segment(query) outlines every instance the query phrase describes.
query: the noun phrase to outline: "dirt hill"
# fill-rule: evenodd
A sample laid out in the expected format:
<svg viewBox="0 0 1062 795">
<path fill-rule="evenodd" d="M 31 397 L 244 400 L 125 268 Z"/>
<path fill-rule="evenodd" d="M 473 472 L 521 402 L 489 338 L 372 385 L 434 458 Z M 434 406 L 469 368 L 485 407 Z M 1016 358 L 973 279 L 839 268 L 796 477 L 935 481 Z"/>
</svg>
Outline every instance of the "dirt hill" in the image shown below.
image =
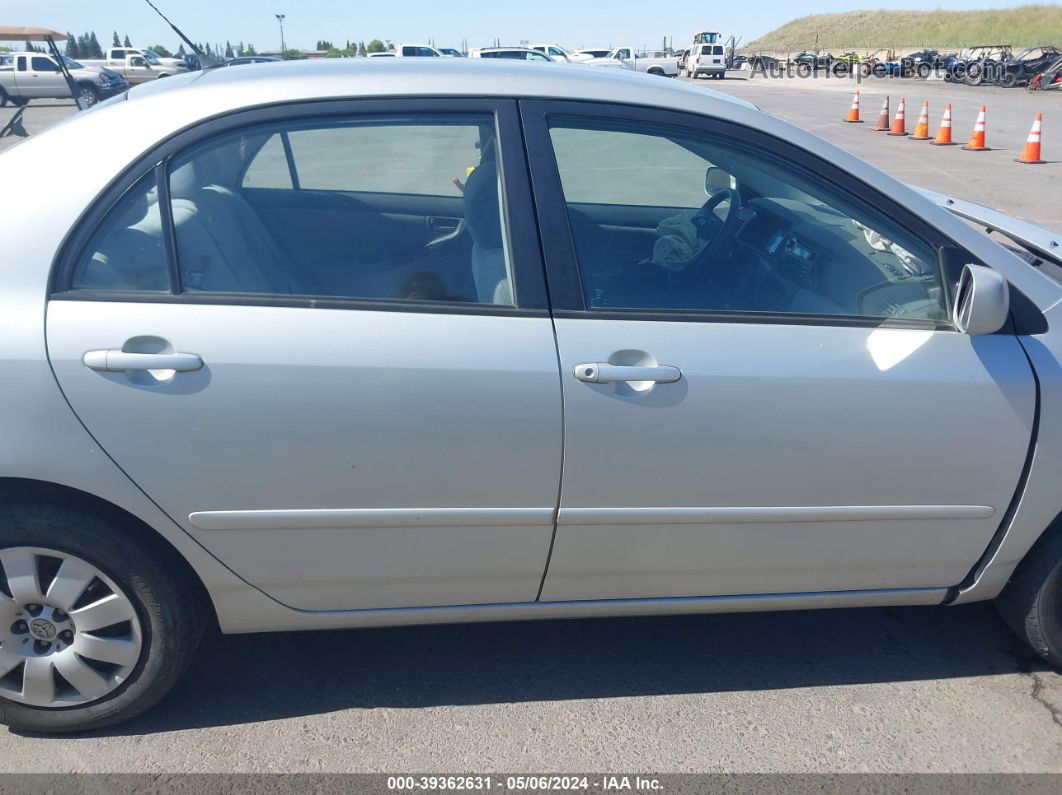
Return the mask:
<svg viewBox="0 0 1062 795">
<path fill-rule="evenodd" d="M 860 10 L 842 13 L 811 15 L 796 19 L 745 45 L 750 48 L 773 49 L 834 49 L 844 47 L 883 47 L 927 44 L 933 46 L 961 47 L 981 43 L 1003 43 L 1028 46 L 1046 44 L 1062 45 L 1062 5 L 1026 5 L 1010 9 L 967 11 Z"/>
</svg>

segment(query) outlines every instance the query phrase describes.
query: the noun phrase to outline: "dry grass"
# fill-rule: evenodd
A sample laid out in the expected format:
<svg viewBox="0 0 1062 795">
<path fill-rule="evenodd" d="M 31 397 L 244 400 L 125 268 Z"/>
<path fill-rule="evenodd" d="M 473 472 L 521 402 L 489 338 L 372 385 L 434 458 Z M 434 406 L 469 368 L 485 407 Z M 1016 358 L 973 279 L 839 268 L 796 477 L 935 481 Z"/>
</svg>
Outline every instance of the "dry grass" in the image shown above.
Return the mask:
<svg viewBox="0 0 1062 795">
<path fill-rule="evenodd" d="M 982 43 L 1004 43 L 1022 46 L 1046 44 L 1062 44 L 1062 5 L 1026 5 L 1015 8 L 979 11 L 948 11 L 868 10 L 806 16 L 794 20 L 746 45 L 750 48 L 797 49 L 837 49 L 845 47 L 885 47 L 918 44 L 955 48 Z"/>
</svg>

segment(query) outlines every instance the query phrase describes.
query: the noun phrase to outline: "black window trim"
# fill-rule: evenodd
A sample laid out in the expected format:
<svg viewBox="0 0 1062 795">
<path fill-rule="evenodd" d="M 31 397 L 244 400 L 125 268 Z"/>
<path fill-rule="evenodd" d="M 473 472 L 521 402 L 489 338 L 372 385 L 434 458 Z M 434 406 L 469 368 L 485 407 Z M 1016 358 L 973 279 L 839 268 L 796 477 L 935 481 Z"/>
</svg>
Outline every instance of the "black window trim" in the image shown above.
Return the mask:
<svg viewBox="0 0 1062 795">
<path fill-rule="evenodd" d="M 534 209 L 524 141 L 516 99 L 454 95 L 450 97 L 391 97 L 283 102 L 241 109 L 207 119 L 179 131 L 140 156 L 91 201 L 64 240 L 52 265 L 49 286 L 50 300 L 71 300 L 319 308 L 452 314 L 518 316 L 549 316 L 550 307 Z M 72 288 L 75 265 L 101 223 L 118 203 L 149 173 L 165 173 L 171 159 L 198 144 L 225 133 L 261 123 L 340 116 L 354 116 L 487 113 L 494 118 L 503 196 L 504 226 L 514 284 L 515 307 L 467 302 L 445 302 L 326 296 L 190 292 L 178 292 L 180 287 L 171 214 L 167 203 L 163 218 L 170 284 L 169 292 L 136 292 L 124 290 L 81 290 Z M 159 180 L 159 201 L 168 196 L 168 180 Z"/>
<path fill-rule="evenodd" d="M 963 248 L 901 204 L 830 163 L 772 135 L 730 121 L 689 112 L 594 101 L 522 99 L 520 110 L 550 294 L 555 317 L 581 319 L 841 326 L 874 328 L 881 327 L 957 331 L 951 319 L 955 275 L 945 261 L 945 250 Z M 714 134 L 733 146 L 760 146 L 779 159 L 817 175 L 855 203 L 887 217 L 930 247 L 937 254 L 945 295 L 946 320 L 838 315 L 730 311 L 591 308 L 585 301 L 569 218 L 549 131 L 549 116 L 580 117 L 592 121 L 642 123 L 655 127 L 673 127 L 687 134 L 699 132 Z"/>
</svg>

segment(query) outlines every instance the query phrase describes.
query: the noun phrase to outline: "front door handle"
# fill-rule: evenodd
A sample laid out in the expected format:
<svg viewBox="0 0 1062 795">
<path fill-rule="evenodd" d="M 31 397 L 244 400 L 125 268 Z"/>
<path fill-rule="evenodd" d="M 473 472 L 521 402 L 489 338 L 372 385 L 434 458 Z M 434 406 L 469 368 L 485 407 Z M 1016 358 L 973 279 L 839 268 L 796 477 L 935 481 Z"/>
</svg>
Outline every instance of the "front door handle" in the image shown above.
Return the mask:
<svg viewBox="0 0 1062 795">
<path fill-rule="evenodd" d="M 158 370 L 170 370 L 180 372 L 196 371 L 203 367 L 203 361 L 199 355 L 186 353 L 138 353 L 119 350 L 95 350 L 84 353 L 83 362 L 87 367 L 97 371 L 112 372 Z"/>
<path fill-rule="evenodd" d="M 674 383 L 681 379 L 681 370 L 676 367 L 662 365 L 658 366 L 628 366 L 614 365 L 607 363 L 587 363 L 577 365 L 574 369 L 575 377 L 580 381 L 592 383 L 639 382 Z"/>
</svg>

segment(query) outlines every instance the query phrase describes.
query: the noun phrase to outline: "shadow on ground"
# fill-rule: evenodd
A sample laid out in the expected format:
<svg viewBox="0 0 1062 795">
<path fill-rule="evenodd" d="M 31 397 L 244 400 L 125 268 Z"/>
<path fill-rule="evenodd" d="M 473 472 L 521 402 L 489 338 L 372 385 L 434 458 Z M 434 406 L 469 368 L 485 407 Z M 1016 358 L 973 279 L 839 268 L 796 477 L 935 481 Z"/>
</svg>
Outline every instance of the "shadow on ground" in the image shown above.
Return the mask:
<svg viewBox="0 0 1062 795">
<path fill-rule="evenodd" d="M 465 625 L 218 637 L 207 638 L 191 672 L 164 702 L 145 716 L 100 734 L 131 735 L 295 717 L 348 709 L 397 708 L 781 689 L 978 676 L 1047 669 L 1044 664 L 1011 635 L 988 604 L 957 607 L 876 609 Z"/>
</svg>

